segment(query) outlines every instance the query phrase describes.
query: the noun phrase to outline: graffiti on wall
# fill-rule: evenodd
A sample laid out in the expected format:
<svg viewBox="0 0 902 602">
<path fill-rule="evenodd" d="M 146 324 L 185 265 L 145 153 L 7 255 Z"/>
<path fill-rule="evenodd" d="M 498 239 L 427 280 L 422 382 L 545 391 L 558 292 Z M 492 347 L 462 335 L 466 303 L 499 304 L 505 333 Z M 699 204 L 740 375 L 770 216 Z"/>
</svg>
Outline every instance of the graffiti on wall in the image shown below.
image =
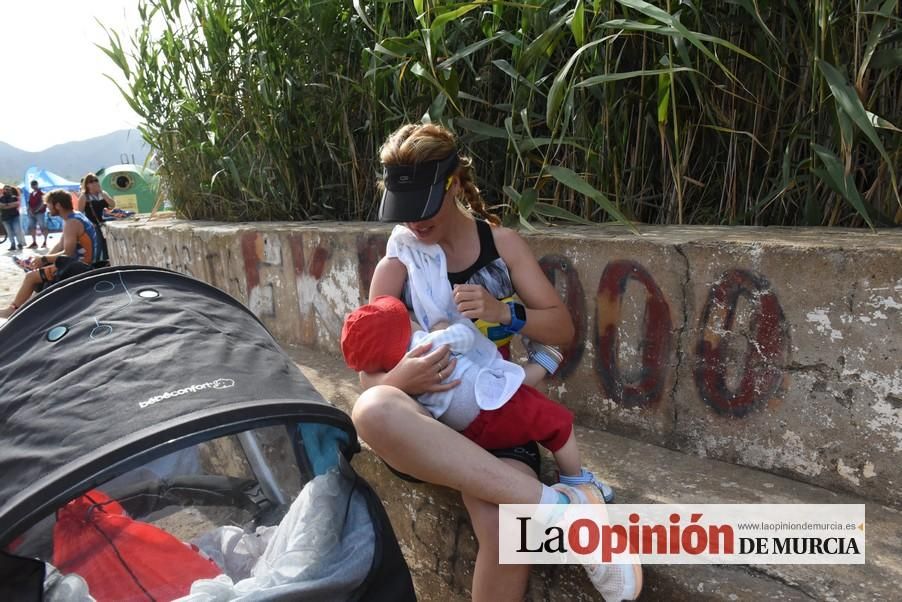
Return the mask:
<svg viewBox="0 0 902 602">
<path fill-rule="evenodd" d="M 290 233 L 283 239 L 277 236 L 271 238 L 256 232 L 248 232 L 241 236 L 241 248 L 246 286 L 247 304 L 255 314 L 263 318 L 277 318 L 277 299 L 294 297 L 299 319 L 299 330 L 294 338 L 303 343 L 314 343 L 317 339 L 317 329 L 322 325 L 332 336 L 339 336 L 343 316 L 341 307 L 329 298 L 324 290 L 330 277 L 335 275 L 330 272 L 332 255 L 331 250 L 310 240 L 300 233 Z M 286 265 L 283 255 L 287 258 L 290 265 Z M 283 254 L 283 243 L 288 247 Z"/>
<path fill-rule="evenodd" d="M 257 316 L 274 316 L 273 285 L 269 283 L 261 285 L 260 272 L 260 265 L 264 260 L 264 238 L 254 232 L 247 232 L 241 236 L 241 248 L 247 291 L 247 305 Z"/>
<path fill-rule="evenodd" d="M 670 315 L 670 308 L 660 288 L 645 268 L 634 261 L 621 260 L 608 263 L 600 279 L 597 296 L 596 315 L 596 367 L 605 395 L 624 407 L 649 407 L 658 404 L 663 396 L 669 375 L 668 363 L 670 358 L 672 321 Z M 629 281 L 636 281 L 644 287 L 646 294 L 640 346 L 638 378 L 634 380 L 627 380 L 618 354 L 623 300 Z"/>
<path fill-rule="evenodd" d="M 335 319 L 334 312 L 326 302 L 321 292 L 321 286 L 327 263 L 331 254 L 329 250 L 321 246 L 315 246 L 305 254 L 305 240 L 302 234 L 294 233 L 287 236 L 291 256 L 297 302 L 301 323 L 301 337 L 303 341 L 316 340 L 316 323 L 317 317 L 324 320 L 327 327 L 334 333 L 336 329 L 334 325 Z"/>
<path fill-rule="evenodd" d="M 580 364 L 585 348 L 587 326 L 586 311 L 586 301 L 583 288 L 577 271 L 570 260 L 560 255 L 546 255 L 540 259 L 539 264 L 550 281 L 556 288 L 574 321 L 575 333 L 573 341 L 568 345 L 561 348 L 563 359 L 555 378 L 564 379 L 572 373 Z"/>
<path fill-rule="evenodd" d="M 594 345 L 594 369 L 602 394 L 622 407 L 656 409 L 671 391 L 676 361 L 676 334 L 669 300 L 647 268 L 634 260 L 612 260 L 606 265 L 598 283 L 594 309 L 590 308 L 580 276 L 572 262 L 560 254 L 542 256 L 540 266 L 557 290 L 575 321 L 574 341 L 561 349 L 565 357 L 557 378 L 565 379 L 580 367 L 589 341 Z M 784 391 L 785 369 L 789 354 L 789 331 L 780 303 L 769 282 L 758 273 L 735 268 L 724 273 L 709 289 L 698 316 L 688 320 L 698 326 L 697 344 L 685 350 L 699 399 L 719 416 L 743 418 L 779 399 Z M 248 305 L 262 318 L 278 318 L 278 300 L 291 288 L 301 320 L 300 342 L 314 342 L 323 325 L 332 335 L 339 331 L 344 311 L 324 290 L 337 278 L 333 251 L 298 232 L 274 239 L 252 231 L 240 237 Z M 385 235 L 359 235 L 354 249 L 340 250 L 354 274 L 340 276 L 350 281 L 339 287 L 349 308 L 366 301 L 375 268 L 385 249 Z M 624 305 L 630 283 L 644 306 L 640 316 L 630 316 Z M 624 325 L 635 318 L 635 353 L 623 356 Z M 589 324 L 590 311 L 594 317 L 594 325 Z M 293 275 L 293 288 L 287 285 Z"/>
<path fill-rule="evenodd" d="M 699 394 L 704 402 L 721 416 L 742 417 L 772 401 L 781 390 L 784 379 L 783 369 L 789 352 L 788 330 L 780 303 L 766 279 L 750 271 L 736 269 L 726 272 L 711 289 L 703 309 L 696 352 L 694 375 Z M 730 360 L 726 351 L 725 334 L 735 331 L 739 302 L 744 297 L 755 307 L 750 311 L 749 324 L 750 335 L 745 346 L 744 358 L 733 358 L 742 363 L 739 371 L 739 386 L 729 387 L 727 376 Z"/>
</svg>

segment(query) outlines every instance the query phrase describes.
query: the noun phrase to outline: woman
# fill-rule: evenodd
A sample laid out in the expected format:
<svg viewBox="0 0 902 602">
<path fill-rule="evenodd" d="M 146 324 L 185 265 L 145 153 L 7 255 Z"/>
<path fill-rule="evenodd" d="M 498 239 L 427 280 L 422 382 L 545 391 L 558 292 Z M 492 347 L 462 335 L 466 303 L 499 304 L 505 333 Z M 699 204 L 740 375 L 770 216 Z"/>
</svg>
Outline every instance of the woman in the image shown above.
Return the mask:
<svg viewBox="0 0 902 602">
<path fill-rule="evenodd" d="M 108 264 L 109 258 L 103 228 L 104 208 L 116 208 L 115 200 L 100 187 L 99 180 L 94 173 L 88 173 L 82 180 L 82 192 L 78 198 L 77 209 L 86 215 L 95 227 L 99 239 L 100 247 L 99 253 L 95 260 L 95 264 Z"/>
<path fill-rule="evenodd" d="M 475 183 L 470 159 L 459 154 L 454 136 L 440 125 L 404 125 L 387 139 L 379 154 L 385 170 L 384 194 L 379 211 L 380 221 L 403 222 L 423 243 L 438 244 L 444 250 L 457 308 L 466 317 L 480 321 L 486 331 L 505 341 L 515 331 L 541 343 L 558 346 L 571 342 L 575 329 L 567 310 L 525 243 L 514 231 L 499 227 L 499 220 L 487 211 Z M 431 417 L 410 395 L 449 390 L 460 382 L 442 382 L 454 369 L 447 346 L 433 349 L 423 345 L 410 351 L 389 373 L 360 374 L 365 391 L 353 407 L 352 418 L 360 436 L 394 469 L 431 483 L 447 486 L 461 492 L 479 544 L 472 586 L 472 600 L 522 600 L 527 588 L 529 565 L 498 565 L 498 503 L 554 503 L 560 494 L 540 483 L 537 448 L 487 451 Z M 383 294 L 405 300 L 407 274 L 404 265 L 396 258 L 383 258 L 376 267 L 370 289 L 370 301 Z M 611 593 L 611 599 L 634 598 L 641 588 L 641 572 L 626 576 L 633 590 Z M 597 566 L 591 580 L 601 592 L 612 583 Z M 516 293 L 523 304 L 502 301 Z"/>
</svg>

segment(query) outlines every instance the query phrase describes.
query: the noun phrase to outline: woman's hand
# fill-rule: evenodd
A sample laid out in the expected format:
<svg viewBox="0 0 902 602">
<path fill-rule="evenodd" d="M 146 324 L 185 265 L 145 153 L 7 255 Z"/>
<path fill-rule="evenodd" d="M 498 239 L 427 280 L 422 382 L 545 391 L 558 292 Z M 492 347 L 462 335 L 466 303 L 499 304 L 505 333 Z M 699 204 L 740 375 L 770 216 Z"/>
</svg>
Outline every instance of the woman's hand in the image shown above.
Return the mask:
<svg viewBox="0 0 902 602">
<path fill-rule="evenodd" d="M 395 386 L 410 395 L 414 396 L 430 392 L 441 392 L 449 390 L 459 385 L 460 380 L 443 383 L 442 381 L 453 373 L 456 363 L 456 359 L 452 358 L 448 345 L 443 345 L 430 352 L 431 344 L 427 343 L 410 350 L 392 370 L 386 374 L 382 384 Z"/>
<path fill-rule="evenodd" d="M 506 304 L 492 296 L 482 285 L 464 284 L 453 286 L 453 299 L 459 312 L 465 317 L 471 319 L 481 319 L 487 322 L 506 324 L 510 322 L 510 311 Z"/>
</svg>

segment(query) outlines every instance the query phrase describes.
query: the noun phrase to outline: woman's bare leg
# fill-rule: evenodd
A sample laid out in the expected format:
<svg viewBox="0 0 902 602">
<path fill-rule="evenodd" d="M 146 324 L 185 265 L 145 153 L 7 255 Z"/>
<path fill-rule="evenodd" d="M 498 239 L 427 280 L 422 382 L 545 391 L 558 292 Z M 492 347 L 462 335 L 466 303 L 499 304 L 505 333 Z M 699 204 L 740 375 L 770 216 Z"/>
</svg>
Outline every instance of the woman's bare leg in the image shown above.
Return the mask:
<svg viewBox="0 0 902 602">
<path fill-rule="evenodd" d="M 352 419 L 360 437 L 372 447 L 374 452 L 396 469 L 424 481 L 449 487 L 475 498 L 496 504 L 505 503 L 533 504 L 539 502 L 542 492 L 542 485 L 531 472 L 527 474 L 517 470 L 478 446 L 467 438 L 434 419 L 414 400 L 395 387 L 377 386 L 367 390 L 357 399 L 352 412 Z"/>
<path fill-rule="evenodd" d="M 472 585 L 472 601 L 477 602 L 490 602 L 523 601 L 527 590 L 530 565 L 503 565 L 498 563 L 498 505 L 463 494 L 463 500 L 469 514 L 478 542 L 478 549 Z M 534 474 L 527 464 L 511 459 L 500 459 L 514 469 L 534 478 Z"/>
</svg>

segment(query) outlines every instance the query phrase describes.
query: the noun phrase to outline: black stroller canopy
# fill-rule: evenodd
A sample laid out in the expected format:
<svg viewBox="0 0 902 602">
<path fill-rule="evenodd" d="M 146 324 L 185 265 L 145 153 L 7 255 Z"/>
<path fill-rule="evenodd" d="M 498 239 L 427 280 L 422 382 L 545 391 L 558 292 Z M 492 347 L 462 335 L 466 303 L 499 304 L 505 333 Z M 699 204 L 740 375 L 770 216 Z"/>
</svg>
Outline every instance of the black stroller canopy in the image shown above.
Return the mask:
<svg viewBox="0 0 902 602">
<path fill-rule="evenodd" d="M 9 543 L 12 538 L 74 495 L 153 456 L 193 442 L 235 432 L 248 427 L 301 418 L 338 427 L 349 434 L 348 457 L 356 451 L 356 436 L 348 416 L 325 402 L 252 313 L 230 296 L 204 283 L 171 271 L 142 267 L 119 267 L 93 271 L 63 282 L 32 301 L 0 328 L 0 523 L 0 547 Z"/>
</svg>

